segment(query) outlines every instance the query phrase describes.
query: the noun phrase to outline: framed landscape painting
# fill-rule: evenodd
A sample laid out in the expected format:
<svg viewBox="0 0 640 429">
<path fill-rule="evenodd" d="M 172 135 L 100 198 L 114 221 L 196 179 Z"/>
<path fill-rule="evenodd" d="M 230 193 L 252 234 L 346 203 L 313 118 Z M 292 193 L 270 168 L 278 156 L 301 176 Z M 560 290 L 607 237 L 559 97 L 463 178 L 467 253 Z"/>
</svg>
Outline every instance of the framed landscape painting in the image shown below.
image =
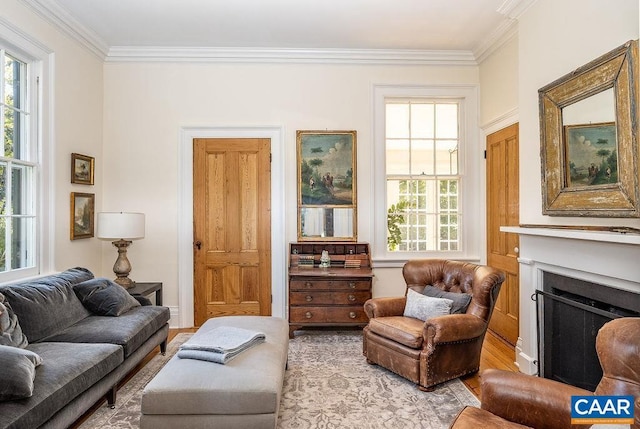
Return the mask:
<svg viewBox="0 0 640 429">
<path fill-rule="evenodd" d="M 297 131 L 298 159 L 298 182 L 300 205 L 349 206 L 354 205 L 355 197 L 355 149 L 356 131 Z"/>
<path fill-rule="evenodd" d="M 77 153 L 71 153 L 71 183 L 79 184 L 94 185 L 94 174 L 95 158 Z"/>
<path fill-rule="evenodd" d="M 70 217 L 71 221 L 70 230 L 70 239 L 73 240 L 86 238 L 90 238 L 94 236 L 94 223 L 95 201 L 95 194 L 89 193 L 82 193 L 72 192 L 70 204 L 71 204 Z"/>
</svg>

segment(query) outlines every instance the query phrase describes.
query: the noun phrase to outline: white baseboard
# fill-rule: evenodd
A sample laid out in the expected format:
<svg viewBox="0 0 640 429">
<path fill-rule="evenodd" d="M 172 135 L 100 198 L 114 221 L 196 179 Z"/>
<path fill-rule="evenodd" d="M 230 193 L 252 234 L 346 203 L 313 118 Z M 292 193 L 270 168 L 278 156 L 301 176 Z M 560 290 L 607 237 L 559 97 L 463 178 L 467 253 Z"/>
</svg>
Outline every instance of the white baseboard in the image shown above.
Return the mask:
<svg viewBox="0 0 640 429">
<path fill-rule="evenodd" d="M 519 337 L 515 348 L 516 352 L 516 362 L 515 362 L 518 367 L 520 372 L 530 375 L 538 375 L 538 370 L 537 359 L 527 355 L 522 350 L 522 339 Z"/>
<path fill-rule="evenodd" d="M 174 329 L 181 328 L 180 323 L 179 311 L 179 307 L 177 306 L 167 306 L 170 310 L 170 314 L 169 327 Z"/>
</svg>

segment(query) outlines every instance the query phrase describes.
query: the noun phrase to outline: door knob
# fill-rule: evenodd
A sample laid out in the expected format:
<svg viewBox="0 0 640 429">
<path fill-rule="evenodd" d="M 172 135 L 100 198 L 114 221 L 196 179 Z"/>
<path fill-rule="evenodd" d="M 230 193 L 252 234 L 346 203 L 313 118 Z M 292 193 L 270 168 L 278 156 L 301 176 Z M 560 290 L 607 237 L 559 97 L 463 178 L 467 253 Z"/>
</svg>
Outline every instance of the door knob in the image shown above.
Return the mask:
<svg viewBox="0 0 640 429">
<path fill-rule="evenodd" d="M 519 254 L 519 247 L 514 247 L 514 250 L 515 254 Z"/>
</svg>

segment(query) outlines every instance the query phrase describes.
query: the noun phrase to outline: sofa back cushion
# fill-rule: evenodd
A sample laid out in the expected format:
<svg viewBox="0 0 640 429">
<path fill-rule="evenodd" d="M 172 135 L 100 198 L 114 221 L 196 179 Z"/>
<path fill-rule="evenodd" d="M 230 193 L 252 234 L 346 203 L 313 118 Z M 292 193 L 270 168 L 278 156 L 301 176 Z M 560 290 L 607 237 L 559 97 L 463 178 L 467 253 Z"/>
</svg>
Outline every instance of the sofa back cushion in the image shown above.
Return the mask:
<svg viewBox="0 0 640 429">
<path fill-rule="evenodd" d="M 94 277 L 90 270 L 83 268 L 73 268 L 58 274 L 47 276 L 21 283 L 0 286 L 0 291 L 4 296 L 17 316 L 21 327 L 29 342 L 36 342 L 56 333 L 87 317 L 91 314 L 82 304 L 73 291 L 73 285 Z"/>
</svg>

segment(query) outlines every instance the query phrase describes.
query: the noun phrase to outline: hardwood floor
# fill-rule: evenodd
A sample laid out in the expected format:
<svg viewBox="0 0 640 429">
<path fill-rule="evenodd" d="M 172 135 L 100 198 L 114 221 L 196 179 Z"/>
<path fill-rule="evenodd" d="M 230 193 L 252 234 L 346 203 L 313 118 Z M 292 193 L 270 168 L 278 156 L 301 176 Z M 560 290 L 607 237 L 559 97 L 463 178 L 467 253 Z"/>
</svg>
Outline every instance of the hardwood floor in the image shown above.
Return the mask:
<svg viewBox="0 0 640 429">
<path fill-rule="evenodd" d="M 518 372 L 518 368 L 515 364 L 515 348 L 488 330 L 484 340 L 480 364 L 480 370 L 478 373 L 461 378 L 466 387 L 470 390 L 481 400 L 480 387 L 480 374 L 485 369 L 492 368 L 516 372 Z"/>
</svg>

